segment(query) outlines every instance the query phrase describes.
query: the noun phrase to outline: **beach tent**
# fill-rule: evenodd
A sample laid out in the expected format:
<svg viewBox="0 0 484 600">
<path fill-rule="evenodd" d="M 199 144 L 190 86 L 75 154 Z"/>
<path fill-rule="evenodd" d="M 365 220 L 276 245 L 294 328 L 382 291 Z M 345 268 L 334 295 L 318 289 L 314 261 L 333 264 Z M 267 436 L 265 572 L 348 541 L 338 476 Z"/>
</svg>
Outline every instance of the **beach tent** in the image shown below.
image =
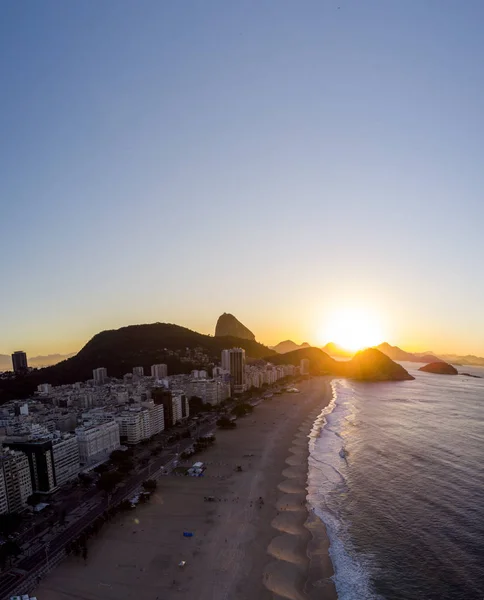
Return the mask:
<svg viewBox="0 0 484 600">
<path fill-rule="evenodd" d="M 193 533 L 192 532 L 184 531 L 183 534 L 184 537 L 193 537 Z"/>
</svg>

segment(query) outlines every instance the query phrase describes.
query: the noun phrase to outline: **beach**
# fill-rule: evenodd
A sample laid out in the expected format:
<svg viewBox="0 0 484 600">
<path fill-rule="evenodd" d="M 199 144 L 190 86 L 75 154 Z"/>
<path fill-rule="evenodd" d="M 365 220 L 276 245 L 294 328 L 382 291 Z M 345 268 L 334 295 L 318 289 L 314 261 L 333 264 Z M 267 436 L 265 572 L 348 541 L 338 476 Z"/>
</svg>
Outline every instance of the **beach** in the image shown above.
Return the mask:
<svg viewBox="0 0 484 600">
<path fill-rule="evenodd" d="M 41 582 L 35 592 L 39 600 L 90 599 L 114 600 L 143 598 L 147 600 L 188 599 L 210 600 L 291 598 L 296 600 L 317 597 L 321 600 L 334 600 L 336 594 L 330 577 L 333 573 L 328 553 L 328 542 L 322 523 L 308 512 L 306 501 L 308 437 L 315 419 L 331 399 L 330 379 L 321 377 L 298 384 L 300 394 L 283 394 L 261 402 L 252 414 L 238 420 L 235 430 L 216 430 L 216 443 L 195 458 L 206 463 L 205 477 L 162 476 L 149 503 L 120 515 L 89 542 L 87 559 L 70 556 Z M 183 537 L 184 532 L 191 532 L 193 537 Z"/>
</svg>

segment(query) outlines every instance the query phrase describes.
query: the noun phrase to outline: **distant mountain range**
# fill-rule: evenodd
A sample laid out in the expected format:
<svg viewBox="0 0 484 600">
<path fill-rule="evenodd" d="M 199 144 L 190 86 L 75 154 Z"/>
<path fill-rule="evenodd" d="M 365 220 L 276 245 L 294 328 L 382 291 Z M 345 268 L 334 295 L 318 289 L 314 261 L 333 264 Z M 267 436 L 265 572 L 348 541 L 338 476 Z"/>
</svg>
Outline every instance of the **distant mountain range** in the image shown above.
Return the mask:
<svg viewBox="0 0 484 600">
<path fill-rule="evenodd" d="M 310 347 L 311 345 L 305 342 L 300 345 L 297 344 L 291 340 L 286 340 L 279 343 L 275 346 L 269 347 L 276 352 L 282 354 L 303 348 Z"/>
<path fill-rule="evenodd" d="M 415 379 L 403 367 L 375 348 L 371 348 L 357 352 L 351 360 L 341 361 L 336 360 L 319 348 L 309 347 L 282 354 L 276 354 L 269 359 L 272 364 L 290 364 L 299 365 L 301 360 L 305 358 L 310 361 L 310 372 L 315 375 L 335 375 L 368 381 L 398 381 Z"/>
<path fill-rule="evenodd" d="M 33 357 L 28 357 L 28 363 L 30 367 L 40 368 L 56 364 L 71 357 L 77 353 L 71 353 L 69 354 L 52 354 L 43 356 L 41 355 Z M 8 371 L 12 370 L 12 361 L 10 355 L 6 355 L 0 354 L 0 371 Z"/>
<path fill-rule="evenodd" d="M 438 356 L 429 351 L 424 353 L 413 353 L 405 351 L 397 346 L 393 346 L 385 342 L 375 347 L 381 352 L 393 360 L 400 362 L 418 362 L 425 363 L 446 362 L 461 365 L 480 366 L 484 366 L 484 358 L 473 355 L 467 355 L 443 354 Z M 354 353 L 346 350 L 337 344 L 330 342 L 321 349 L 333 358 L 346 359 L 353 357 Z M 285 353 L 310 346 L 306 343 L 300 345 L 296 344 L 290 340 L 286 340 L 270 348 L 279 353 Z"/>
</svg>

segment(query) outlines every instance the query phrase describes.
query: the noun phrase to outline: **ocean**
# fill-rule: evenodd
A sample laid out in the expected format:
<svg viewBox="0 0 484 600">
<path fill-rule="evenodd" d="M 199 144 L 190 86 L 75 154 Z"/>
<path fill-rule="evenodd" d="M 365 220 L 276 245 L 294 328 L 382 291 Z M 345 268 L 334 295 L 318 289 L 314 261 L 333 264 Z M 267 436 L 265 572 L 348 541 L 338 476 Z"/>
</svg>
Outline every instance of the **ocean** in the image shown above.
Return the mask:
<svg viewBox="0 0 484 600">
<path fill-rule="evenodd" d="M 330 554 L 335 570 L 335 583 L 340 600 L 484 600 L 484 379 L 429 374 L 418 371 L 419 363 L 401 363 L 416 379 L 412 381 L 370 384 L 344 380 L 333 380 L 333 400 L 314 425 L 310 443 L 308 499 L 312 510 L 325 524 L 330 540 Z M 484 368 L 458 367 L 462 371 L 484 376 Z"/>
</svg>

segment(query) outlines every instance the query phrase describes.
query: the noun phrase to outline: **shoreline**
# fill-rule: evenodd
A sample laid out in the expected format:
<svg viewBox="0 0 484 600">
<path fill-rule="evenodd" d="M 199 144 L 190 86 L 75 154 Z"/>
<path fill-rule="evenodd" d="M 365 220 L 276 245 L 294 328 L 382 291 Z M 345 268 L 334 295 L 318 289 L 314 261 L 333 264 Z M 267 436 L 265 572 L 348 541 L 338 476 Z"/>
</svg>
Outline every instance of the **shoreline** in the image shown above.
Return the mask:
<svg viewBox="0 0 484 600">
<path fill-rule="evenodd" d="M 323 524 L 311 511 L 307 499 L 310 433 L 317 417 L 332 400 L 329 378 L 316 378 L 300 384 L 301 394 L 277 396 L 258 405 L 253 414 L 238 420 L 236 430 L 216 431 L 217 443 L 198 458 L 208 466 L 204 478 L 165 476 L 159 479 L 158 488 L 150 503 L 122 514 L 89 543 L 87 561 L 70 556 L 42 581 L 35 593 L 44 600 L 71 600 L 75 598 L 113 600 L 144 597 L 151 600 L 185 599 L 196 597 L 202 600 L 254 599 L 267 600 L 280 598 L 334 600 L 336 595 L 331 577 L 333 572 L 328 550 L 329 542 Z M 183 538 L 183 531 L 193 531 L 193 538 Z M 216 502 L 204 502 L 205 496 L 215 496 Z M 184 568 L 177 567 L 181 560 L 187 561 Z"/>
</svg>

